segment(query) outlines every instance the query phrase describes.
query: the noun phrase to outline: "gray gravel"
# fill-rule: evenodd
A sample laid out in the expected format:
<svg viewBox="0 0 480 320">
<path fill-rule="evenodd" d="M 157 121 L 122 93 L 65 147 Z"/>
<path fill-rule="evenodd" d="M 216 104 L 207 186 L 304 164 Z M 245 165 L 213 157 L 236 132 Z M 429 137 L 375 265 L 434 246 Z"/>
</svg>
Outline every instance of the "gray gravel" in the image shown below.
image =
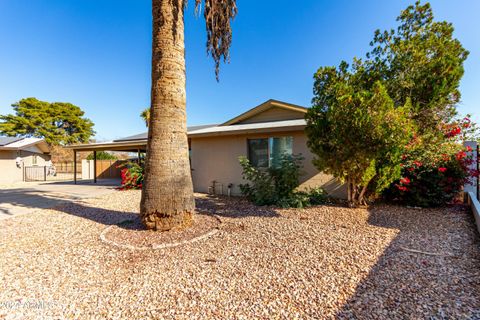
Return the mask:
<svg viewBox="0 0 480 320">
<path fill-rule="evenodd" d="M 480 318 L 480 242 L 470 214 L 464 207 L 422 210 L 390 206 L 378 206 L 368 209 L 354 209 L 332 206 L 323 206 L 302 210 L 279 210 L 272 208 L 258 208 L 238 199 L 215 199 L 198 195 L 198 208 L 218 215 L 223 222 L 220 231 L 209 239 L 172 248 L 145 251 L 116 248 L 100 241 L 99 235 L 108 226 L 133 217 L 138 210 L 140 192 L 124 191 L 50 210 L 41 210 L 35 213 L 0 221 L 0 318 L 17 319 L 79 318 L 84 319 L 140 319 L 144 318 L 189 319 L 313 318 L 317 319 L 342 318 L 378 319 L 393 318 Z M 416 253 L 408 250 L 419 250 L 427 253 Z"/>
</svg>

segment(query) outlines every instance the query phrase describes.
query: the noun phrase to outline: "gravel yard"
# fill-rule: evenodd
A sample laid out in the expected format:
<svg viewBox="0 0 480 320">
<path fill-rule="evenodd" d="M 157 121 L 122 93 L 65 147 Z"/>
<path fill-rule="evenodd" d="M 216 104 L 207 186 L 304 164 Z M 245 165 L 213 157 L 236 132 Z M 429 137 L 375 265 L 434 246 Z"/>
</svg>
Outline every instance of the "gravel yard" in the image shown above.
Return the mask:
<svg viewBox="0 0 480 320">
<path fill-rule="evenodd" d="M 137 218 L 140 191 L 119 191 L 94 199 L 87 199 L 50 210 L 45 210 L 0 221 L 0 318 L 12 319 L 79 318 L 175 319 L 208 318 L 228 319 L 273 318 L 354 318 L 367 319 L 402 318 L 480 318 L 480 242 L 470 212 L 462 206 L 432 210 L 420 210 L 381 205 L 368 209 L 352 209 L 335 206 L 323 206 L 301 210 L 281 210 L 270 208 L 256 208 L 239 199 L 213 198 L 198 194 L 197 205 L 202 214 L 215 213 L 221 221 L 217 232 L 208 238 L 170 248 L 142 250 L 126 249 L 102 241 L 99 236 L 108 228 L 123 221 Z M 119 239 L 128 242 L 130 238 L 112 234 Z M 140 241 L 134 238 L 133 245 Z"/>
</svg>

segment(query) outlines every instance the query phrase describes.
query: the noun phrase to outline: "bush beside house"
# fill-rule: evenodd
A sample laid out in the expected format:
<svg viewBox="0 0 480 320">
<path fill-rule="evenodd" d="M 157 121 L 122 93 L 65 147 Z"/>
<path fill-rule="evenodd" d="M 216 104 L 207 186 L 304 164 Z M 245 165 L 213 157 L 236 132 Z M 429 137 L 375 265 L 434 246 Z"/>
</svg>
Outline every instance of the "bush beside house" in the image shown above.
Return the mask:
<svg viewBox="0 0 480 320">
<path fill-rule="evenodd" d="M 301 163 L 304 158 L 300 155 L 283 155 L 276 161 L 277 165 L 269 168 L 262 169 L 252 166 L 246 157 L 240 157 L 239 160 L 243 170 L 242 174 L 244 179 L 250 183 L 240 185 L 241 192 L 249 200 L 257 205 L 274 205 L 286 208 L 290 207 L 301 208 L 325 203 L 327 199 L 326 192 L 320 188 L 303 191 L 297 190 L 302 167 Z"/>
<path fill-rule="evenodd" d="M 396 30 L 376 31 L 371 45 L 373 50 L 363 59 L 355 58 L 350 66 L 344 61 L 337 67 L 321 67 L 315 75 L 313 107 L 307 113 L 307 132 L 310 150 L 316 155 L 315 163 L 318 169 L 331 173 L 349 186 L 349 202 L 354 205 L 365 204 L 367 199 L 372 201 L 383 193 L 389 199 L 417 206 L 438 206 L 452 201 L 467 180 L 478 173 L 467 169 L 470 160 L 463 149 L 461 136 L 473 127 L 468 119 L 458 120 L 456 106 L 460 100 L 459 84 L 464 72 L 463 64 L 469 53 L 453 35 L 454 28 L 450 22 L 435 22 L 430 4 L 417 3 L 403 10 L 397 20 L 400 24 Z"/>
</svg>

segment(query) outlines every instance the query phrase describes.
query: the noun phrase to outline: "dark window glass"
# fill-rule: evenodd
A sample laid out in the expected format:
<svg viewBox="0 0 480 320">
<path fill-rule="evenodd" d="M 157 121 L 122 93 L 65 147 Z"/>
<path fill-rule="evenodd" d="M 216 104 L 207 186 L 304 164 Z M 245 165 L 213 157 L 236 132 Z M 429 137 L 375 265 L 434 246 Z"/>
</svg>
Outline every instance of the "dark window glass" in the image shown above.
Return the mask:
<svg viewBox="0 0 480 320">
<path fill-rule="evenodd" d="M 261 168 L 264 167 L 264 168 L 268 167 L 269 163 L 268 148 L 268 139 L 248 139 L 248 155 L 251 165 Z"/>
<path fill-rule="evenodd" d="M 290 136 L 286 136 L 284 137 L 277 137 L 269 138 L 269 153 L 270 167 L 279 167 L 282 156 L 287 155 L 291 156 L 293 151 L 293 138 Z"/>
<path fill-rule="evenodd" d="M 293 149 L 293 139 L 290 135 L 285 137 L 275 137 L 259 139 L 248 139 L 248 154 L 250 163 L 254 166 L 258 168 L 278 167 L 283 154 L 284 155 L 292 155 Z"/>
</svg>

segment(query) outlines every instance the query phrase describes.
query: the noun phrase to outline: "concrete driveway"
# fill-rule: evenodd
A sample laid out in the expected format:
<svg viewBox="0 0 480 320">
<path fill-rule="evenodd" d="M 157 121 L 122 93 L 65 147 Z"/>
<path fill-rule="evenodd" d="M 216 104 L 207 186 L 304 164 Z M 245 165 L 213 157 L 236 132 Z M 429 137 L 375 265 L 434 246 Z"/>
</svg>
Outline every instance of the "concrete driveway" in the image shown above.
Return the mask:
<svg viewBox="0 0 480 320">
<path fill-rule="evenodd" d="M 96 185 L 90 181 L 79 181 L 76 185 L 72 181 L 50 182 L 26 182 L 4 186 L 0 186 L 0 219 L 8 218 L 20 214 L 31 213 L 39 209 L 51 208 L 63 203 L 78 201 L 84 199 L 97 197 L 108 193 L 115 192 L 115 188 L 119 186 L 120 180 L 100 180 Z"/>
</svg>

